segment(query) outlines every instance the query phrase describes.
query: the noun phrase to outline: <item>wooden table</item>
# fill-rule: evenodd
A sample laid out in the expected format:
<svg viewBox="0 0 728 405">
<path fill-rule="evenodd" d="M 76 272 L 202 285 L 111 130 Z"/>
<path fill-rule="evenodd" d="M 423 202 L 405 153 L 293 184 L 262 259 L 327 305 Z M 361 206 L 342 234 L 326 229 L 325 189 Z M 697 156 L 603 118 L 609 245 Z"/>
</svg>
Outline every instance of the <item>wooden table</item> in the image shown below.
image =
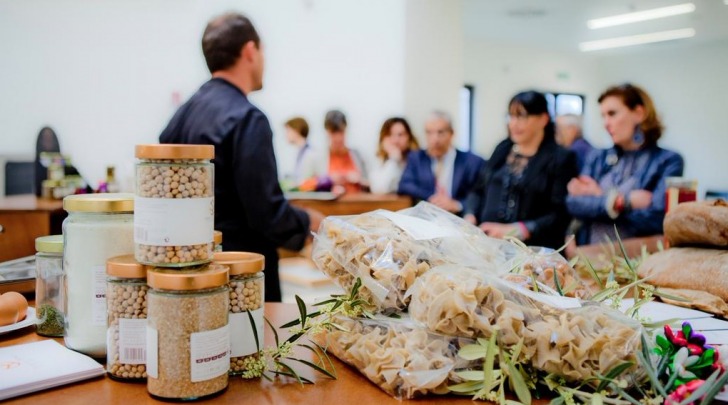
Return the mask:
<svg viewBox="0 0 728 405">
<path fill-rule="evenodd" d="M 355 215 L 379 209 L 383 209 L 395 211 L 413 206 L 410 196 L 400 196 L 393 194 L 380 195 L 367 193 L 357 193 L 355 194 L 346 194 L 334 200 L 296 199 L 290 200 L 290 203 L 301 208 L 309 208 L 317 210 L 326 215 Z"/>
<path fill-rule="evenodd" d="M 61 200 L 50 200 L 40 199 L 33 195 L 19 195 L 0 198 L 0 262 L 14 259 L 35 254 L 35 239 L 40 236 L 61 233 L 61 224 L 65 216 Z"/>
<path fill-rule="evenodd" d="M 385 393 L 358 372 L 342 363 L 332 356 L 338 376 L 337 381 L 313 374 L 306 369 L 300 367 L 301 374 L 315 381 L 314 385 L 301 386 L 296 381 L 278 379 L 270 382 L 263 379 L 253 380 L 243 380 L 238 377 L 231 377 L 229 386 L 226 392 L 206 402 L 238 405 L 242 403 L 257 404 L 346 404 L 355 402 L 359 405 L 370 404 L 384 405 L 389 404 L 411 403 L 419 405 L 440 404 L 472 404 L 469 397 L 441 396 L 432 396 L 414 401 L 399 401 Z M 126 383 L 114 381 L 104 375 L 104 377 L 55 388 L 7 400 L 4 404 L 100 404 L 115 403 L 124 404 L 163 403 L 152 398 L 147 394 L 146 385 L 142 383 Z M 281 325 L 297 317 L 297 307 L 292 304 L 266 303 L 265 314 L 274 325 Z M 4 347 L 46 339 L 37 335 L 33 326 L 0 336 L 0 347 Z M 272 333 L 266 333 L 265 337 L 266 345 L 273 345 Z M 535 402 L 545 405 L 546 401 Z"/>
</svg>

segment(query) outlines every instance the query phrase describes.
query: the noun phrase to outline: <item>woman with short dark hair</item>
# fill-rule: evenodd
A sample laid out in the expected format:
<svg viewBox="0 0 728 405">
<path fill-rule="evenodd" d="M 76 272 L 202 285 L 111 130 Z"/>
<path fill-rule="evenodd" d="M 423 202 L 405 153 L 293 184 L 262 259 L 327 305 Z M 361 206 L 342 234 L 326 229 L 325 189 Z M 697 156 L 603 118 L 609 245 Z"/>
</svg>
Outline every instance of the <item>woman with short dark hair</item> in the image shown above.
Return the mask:
<svg viewBox="0 0 728 405">
<path fill-rule="evenodd" d="M 554 123 L 549 115 L 547 102 L 544 94 L 534 91 L 525 91 L 515 95 L 509 102 L 508 119 L 509 137 L 498 145 L 482 171 L 478 182 L 466 201 L 465 219 L 478 226 L 489 236 L 498 237 L 513 236 L 531 245 L 557 248 L 564 244 L 566 230 L 570 221 L 565 202 L 567 191 L 566 186 L 570 179 L 577 175 L 576 156 L 555 143 Z"/>
<path fill-rule="evenodd" d="M 324 126 L 329 137 L 329 147 L 327 171 L 328 175 L 335 186 L 343 187 L 346 192 L 351 193 L 359 192 L 368 186 L 366 167 L 364 161 L 358 151 L 347 146 L 346 141 L 346 136 L 347 122 L 344 113 L 338 110 L 330 110 L 325 117 Z"/>
</svg>

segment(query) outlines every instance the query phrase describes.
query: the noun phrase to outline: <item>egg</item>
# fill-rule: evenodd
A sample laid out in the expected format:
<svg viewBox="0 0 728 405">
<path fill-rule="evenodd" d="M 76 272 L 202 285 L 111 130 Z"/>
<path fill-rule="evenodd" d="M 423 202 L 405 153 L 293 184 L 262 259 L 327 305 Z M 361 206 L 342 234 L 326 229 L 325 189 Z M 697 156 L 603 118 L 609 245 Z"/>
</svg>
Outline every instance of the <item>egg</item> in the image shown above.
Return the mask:
<svg viewBox="0 0 728 405">
<path fill-rule="evenodd" d="M 19 313 L 18 308 L 13 298 L 6 299 L 4 294 L 0 298 L 0 326 L 4 326 L 13 324 L 18 321 Z"/>
<path fill-rule="evenodd" d="M 18 310 L 18 317 L 17 321 L 23 320 L 27 315 L 28 303 L 26 298 L 21 294 L 17 292 L 12 291 L 4 294 L 2 296 L 3 299 L 12 301 Z"/>
</svg>

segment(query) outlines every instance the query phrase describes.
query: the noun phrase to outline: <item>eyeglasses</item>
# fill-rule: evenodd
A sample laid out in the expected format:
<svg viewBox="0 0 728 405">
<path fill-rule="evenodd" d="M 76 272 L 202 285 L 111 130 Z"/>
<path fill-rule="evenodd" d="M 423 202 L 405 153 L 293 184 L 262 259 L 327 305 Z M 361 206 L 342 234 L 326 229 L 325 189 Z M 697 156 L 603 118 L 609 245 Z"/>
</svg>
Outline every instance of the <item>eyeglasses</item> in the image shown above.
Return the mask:
<svg viewBox="0 0 728 405">
<path fill-rule="evenodd" d="M 523 114 L 507 114 L 505 119 L 509 122 L 513 121 L 518 122 L 525 122 L 528 118 L 530 115 L 526 113 L 521 113 Z"/>
</svg>

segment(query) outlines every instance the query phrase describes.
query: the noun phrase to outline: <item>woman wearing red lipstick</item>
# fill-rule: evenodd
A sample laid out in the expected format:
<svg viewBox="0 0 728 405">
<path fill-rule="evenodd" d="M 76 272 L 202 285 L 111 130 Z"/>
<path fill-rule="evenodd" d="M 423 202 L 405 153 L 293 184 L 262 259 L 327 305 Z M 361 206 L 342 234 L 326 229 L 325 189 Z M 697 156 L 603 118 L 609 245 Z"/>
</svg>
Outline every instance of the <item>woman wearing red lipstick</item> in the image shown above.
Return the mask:
<svg viewBox="0 0 728 405">
<path fill-rule="evenodd" d="M 661 137 L 663 128 L 650 97 L 643 89 L 630 84 L 608 88 L 598 99 L 605 128 L 615 145 L 609 149 L 593 151 L 587 159 L 581 175 L 568 183 L 567 207 L 572 215 L 583 223 L 577 236 L 577 244 L 597 243 L 604 241 L 605 236 L 615 240 L 614 227 L 616 223 L 620 238 L 650 235 L 662 233 L 665 205 L 665 181 L 667 177 L 682 175 L 684 163 L 681 155 L 657 146 L 657 141 Z"/>
</svg>

